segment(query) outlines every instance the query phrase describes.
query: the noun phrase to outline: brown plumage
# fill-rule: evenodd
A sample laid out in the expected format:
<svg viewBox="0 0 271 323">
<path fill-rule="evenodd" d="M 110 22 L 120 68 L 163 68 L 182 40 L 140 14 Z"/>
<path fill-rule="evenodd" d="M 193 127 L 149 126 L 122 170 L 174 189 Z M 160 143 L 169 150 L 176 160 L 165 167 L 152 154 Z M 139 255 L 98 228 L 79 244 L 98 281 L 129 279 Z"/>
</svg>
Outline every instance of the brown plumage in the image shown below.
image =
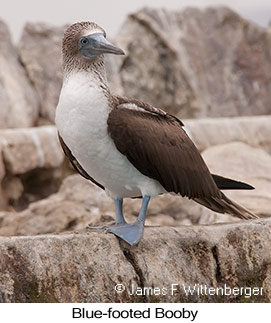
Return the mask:
<svg viewBox="0 0 271 323">
<path fill-rule="evenodd" d="M 114 106 L 108 118 L 108 131 L 118 150 L 127 157 L 130 162 L 143 174 L 158 181 L 168 192 L 173 192 L 182 196 L 193 200 L 219 213 L 228 213 L 241 218 L 248 219 L 257 218 L 257 216 L 228 198 L 219 189 L 215 180 L 228 189 L 227 183 L 231 182 L 231 185 L 236 189 L 240 188 L 245 189 L 252 189 L 252 187 L 244 183 L 238 182 L 215 175 L 211 174 L 195 145 L 187 135 L 183 128 L 183 123 L 175 117 L 161 110 L 141 102 L 134 99 L 131 100 L 116 96 L 114 102 Z M 138 110 L 127 108 L 130 103 L 140 108 Z"/>
</svg>

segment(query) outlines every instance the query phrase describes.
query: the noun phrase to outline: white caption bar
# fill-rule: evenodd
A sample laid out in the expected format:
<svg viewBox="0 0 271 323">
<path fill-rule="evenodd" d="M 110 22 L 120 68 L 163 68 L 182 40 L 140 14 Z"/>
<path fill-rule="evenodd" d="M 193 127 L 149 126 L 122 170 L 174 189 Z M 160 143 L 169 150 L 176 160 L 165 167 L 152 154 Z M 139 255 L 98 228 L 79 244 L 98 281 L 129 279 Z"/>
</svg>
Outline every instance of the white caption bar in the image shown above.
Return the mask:
<svg viewBox="0 0 271 323">
<path fill-rule="evenodd" d="M 136 322 L 149 321 L 155 319 L 159 322 L 206 322 L 210 323 L 237 322 L 265 322 L 270 315 L 271 304 L 176 304 L 157 303 L 153 304 L 133 304 L 129 303 L 107 304 L 80 304 L 0 304 L 0 316 L 1 322 L 11 322 L 28 323 L 63 322 L 67 323 L 72 322 Z"/>
</svg>

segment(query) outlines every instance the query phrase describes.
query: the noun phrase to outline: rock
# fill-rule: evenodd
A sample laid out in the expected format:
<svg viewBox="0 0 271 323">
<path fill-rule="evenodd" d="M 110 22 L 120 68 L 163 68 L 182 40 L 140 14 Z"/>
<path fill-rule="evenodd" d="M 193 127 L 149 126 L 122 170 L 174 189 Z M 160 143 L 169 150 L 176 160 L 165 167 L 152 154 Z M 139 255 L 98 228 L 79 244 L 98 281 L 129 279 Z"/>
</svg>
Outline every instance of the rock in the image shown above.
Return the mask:
<svg viewBox="0 0 271 323">
<path fill-rule="evenodd" d="M 179 62 L 178 49 L 176 45 L 176 32 L 174 32 L 176 25 L 173 20 L 174 14 L 164 9 L 151 9 L 147 8 L 129 15 L 116 38 L 116 42 L 125 52 L 127 56 L 119 57 L 122 62 L 119 71 L 121 78 L 121 84 L 124 90 L 125 96 L 136 98 L 154 105 L 175 114 L 180 113 L 183 118 L 194 116 L 193 108 L 197 109 L 197 104 L 193 91 L 191 90 L 189 82 L 183 72 Z"/>
<path fill-rule="evenodd" d="M 271 153 L 271 116 L 252 116 L 248 117 L 220 118 L 212 118 L 196 119 L 184 120 L 185 126 L 192 138 L 198 149 L 202 151 L 212 146 L 224 144 L 236 141 L 242 142 L 251 146 L 264 149 L 267 153 Z"/>
<path fill-rule="evenodd" d="M 63 163 L 64 156 L 58 140 L 57 132 L 55 126 L 46 126 L 42 127 L 34 128 L 0 130 L 0 150 L 2 158 L 2 163 L 0 159 L 0 178 L 1 186 L 0 203 L 1 209 L 8 209 L 8 203 L 18 209 L 25 208 L 30 202 L 39 198 L 43 198 L 58 190 L 61 179 L 61 170 Z"/>
<path fill-rule="evenodd" d="M 41 107 L 40 113 L 42 117 L 54 123 L 55 109 L 57 104 L 62 83 L 62 65 L 61 61 L 62 57 L 61 52 L 61 46 L 63 34 L 66 26 L 55 27 L 44 23 L 27 23 L 24 28 L 19 44 L 19 49 L 20 57 L 25 67 L 29 77 L 39 96 Z"/>
<path fill-rule="evenodd" d="M 10 34 L 8 28 L 4 22 L 0 19 L 0 128 L 7 128 L 30 127 L 35 125 L 37 121 L 39 109 L 37 95 L 29 80 L 28 79 L 24 69 L 18 59 L 17 51 L 13 44 L 12 45 Z"/>
<path fill-rule="evenodd" d="M 178 25 L 181 30 L 179 37 L 181 48 L 181 53 L 186 53 L 185 59 L 181 61 L 194 92 L 200 100 L 202 110 L 198 115 L 219 116 L 254 115 L 270 114 L 271 110 L 269 103 L 271 94 L 267 71 L 271 68 L 270 54 L 271 42 L 271 33 L 249 21 L 244 19 L 228 8 L 218 7 L 204 10 L 188 9 L 178 15 Z M 198 50 L 194 49 L 196 44 Z M 190 35 L 193 35 L 191 40 Z"/>
<path fill-rule="evenodd" d="M 55 168 L 60 166 L 63 161 L 63 154 L 59 142 L 56 129 L 54 126 L 44 126 L 44 127 L 10 130 L 4 130 L 0 131 L 0 139 L 2 143 L 2 152 L 5 165 L 8 172 L 13 175 L 22 174 L 38 168 Z"/>
<path fill-rule="evenodd" d="M 0 210 L 7 210 L 7 202 L 4 196 L 4 194 L 1 184 L 0 186 Z M 2 183 L 3 180 L 5 175 L 5 167 L 2 154 L 0 152 L 0 183 Z M 2 143 L 0 140 L 0 151 L 2 151 Z"/>
<path fill-rule="evenodd" d="M 216 174 L 242 181 L 246 182 L 255 187 L 255 190 L 241 191 L 227 191 L 226 194 L 233 199 L 250 210 L 261 216 L 271 216 L 271 156 L 259 148 L 252 147 L 240 142 L 235 142 L 227 144 L 211 147 L 203 152 L 203 157 L 211 171 Z"/>
<path fill-rule="evenodd" d="M 271 110 L 270 106 L 271 92 L 268 72 L 271 68 L 270 50 L 271 46 L 271 34 L 269 30 L 261 28 L 241 17 L 230 9 L 223 7 L 215 7 L 206 9 L 189 8 L 181 11 L 170 11 L 163 9 L 154 9 L 146 8 L 128 16 L 117 37 L 118 45 L 124 49 L 127 55 L 123 60 L 120 71 L 122 84 L 125 95 L 139 98 L 162 108 L 183 118 L 192 117 L 215 117 L 270 114 Z"/>
<path fill-rule="evenodd" d="M 109 84 L 111 92 L 120 95 L 124 95 L 123 88 L 121 84 L 121 79 L 119 71 L 122 62 L 119 58 L 119 56 L 113 55 L 106 55 L 104 56 L 105 60 L 105 65 L 107 77 Z M 113 43 L 115 41 L 113 40 L 109 40 Z"/>
<path fill-rule="evenodd" d="M 24 237 L 19 243 L 10 241 L 11 245 L 6 245 L 4 240 L 0 237 L 0 267 L 3 271 L 0 280 L 0 293 L 3 302 L 73 302 L 77 299 L 78 301 L 91 300 L 98 302 L 101 300 L 108 301 L 119 301 L 119 296 L 114 291 L 114 286 L 115 282 L 127 284 L 129 283 L 138 285 L 138 278 L 132 266 L 126 259 L 124 255 L 121 251 L 117 240 L 112 240 L 112 236 L 107 236 L 95 234 L 91 237 L 87 235 L 77 235 L 77 233 L 69 235 L 36 237 L 30 238 Z M 130 296 L 125 294 L 120 298 L 124 301 L 128 302 L 132 300 Z M 112 258 L 107 257 L 105 253 L 112 254 Z M 93 240 L 93 236 L 97 237 Z"/>
<path fill-rule="evenodd" d="M 244 221 L 234 224 L 206 226 L 146 228 L 143 238 L 138 246 L 131 247 L 111 234 L 106 234 L 102 231 L 85 232 L 84 231 L 58 235 L 47 235 L 31 237 L 22 237 L 0 238 L 0 294 L 3 302 L 164 302 L 271 302 L 270 270 L 271 252 L 270 248 L 271 238 L 271 220 Z M 196 286 L 218 288 L 214 295 L 197 292 L 192 295 L 186 295 L 185 288 L 192 288 Z M 114 287 L 118 284 L 124 285 L 124 291 L 117 293 Z M 154 296 L 153 288 L 162 291 Z M 228 295 L 221 295 L 226 287 Z M 233 288 L 238 291 L 233 296 Z M 254 295 L 250 292 L 254 289 Z"/>
<path fill-rule="evenodd" d="M 52 195 L 46 199 L 30 204 L 28 208 L 21 212 L 0 212 L 0 235 L 8 236 L 13 235 L 35 235 L 43 233 L 60 232 L 77 228 L 83 229 L 90 223 L 99 223 L 105 221 L 106 223 L 113 222 L 114 210 L 113 201 L 107 197 L 103 191 L 97 188 L 79 175 L 73 175 L 65 180 L 58 193 Z"/>
</svg>

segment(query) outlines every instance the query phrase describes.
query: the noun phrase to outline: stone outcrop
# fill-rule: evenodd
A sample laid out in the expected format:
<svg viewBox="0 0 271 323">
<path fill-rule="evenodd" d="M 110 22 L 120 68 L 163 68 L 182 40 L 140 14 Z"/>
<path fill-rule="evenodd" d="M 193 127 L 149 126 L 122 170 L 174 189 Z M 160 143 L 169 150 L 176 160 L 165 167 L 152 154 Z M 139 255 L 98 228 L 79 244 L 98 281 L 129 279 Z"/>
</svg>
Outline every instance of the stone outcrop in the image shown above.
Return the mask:
<svg viewBox="0 0 271 323">
<path fill-rule="evenodd" d="M 15 46 L 12 44 L 10 34 L 8 28 L 4 22 L 0 19 L 0 128 L 30 127 L 35 125 L 38 119 L 39 105 L 37 94 L 32 86 L 22 65 L 20 64 Z"/>
<path fill-rule="evenodd" d="M 159 107 L 183 117 L 211 117 L 270 114 L 271 86 L 269 80 L 269 72 L 271 68 L 271 35 L 270 30 L 259 27 L 241 17 L 230 9 L 222 7 L 203 9 L 188 8 L 179 12 L 162 9 L 156 9 L 146 8 L 128 16 L 117 37 L 118 45 L 124 49 L 127 55 L 123 59 L 120 72 L 122 84 L 126 95 L 142 99 L 155 105 L 159 102 Z"/>
<path fill-rule="evenodd" d="M 106 234 L 102 231 L 85 231 L 55 235 L 47 235 L 31 237 L 22 237 L 0 238 L 0 298 L 2 302 L 167 302 L 271 302 L 271 296 L 271 248 L 271 220 L 255 220 L 233 224 L 207 226 L 146 228 L 143 238 L 137 247 L 131 247 L 111 234 Z M 203 287 L 226 288 L 231 288 L 230 296 L 221 295 L 221 289 L 214 295 L 207 293 L 187 295 L 184 288 L 194 287 L 196 283 Z M 117 293 L 114 287 L 121 283 L 125 290 Z M 153 287 L 161 290 L 160 295 L 153 295 Z M 233 295 L 232 288 L 237 288 L 238 294 Z M 250 292 L 257 289 L 256 296 Z M 175 290 L 172 292 L 172 283 Z"/>
<path fill-rule="evenodd" d="M 271 116 L 265 115 L 267 116 L 240 117 L 228 118 L 207 118 L 183 120 L 185 126 L 197 147 L 201 152 L 210 147 L 237 141 L 242 142 L 251 146 L 260 148 L 271 154 Z"/>
<path fill-rule="evenodd" d="M 0 172 L 1 188 L 2 192 L 0 202 L 0 209 L 7 209 L 10 204 L 19 209 L 27 206 L 29 202 L 45 197 L 58 189 L 61 179 L 61 169 L 63 162 L 64 156 L 58 140 L 57 132 L 55 126 L 44 126 L 44 127 L 17 129 L 8 129 L 0 131 Z"/>
<path fill-rule="evenodd" d="M 254 148 L 240 142 L 236 142 L 208 148 L 208 149 L 203 152 L 203 156 L 211 172 L 224 176 L 247 182 L 256 188 L 255 190 L 241 191 L 228 191 L 227 195 L 258 214 L 264 216 L 271 216 L 271 155 L 258 148 Z"/>
<path fill-rule="evenodd" d="M 39 96 L 40 106 L 40 116 L 54 124 L 55 109 L 57 104 L 62 83 L 62 69 L 61 60 L 62 62 L 61 47 L 62 39 L 64 31 L 67 26 L 57 27 L 42 23 L 27 23 L 24 28 L 21 39 L 20 38 L 19 49 L 20 57 L 24 65 L 28 75 Z"/>
</svg>

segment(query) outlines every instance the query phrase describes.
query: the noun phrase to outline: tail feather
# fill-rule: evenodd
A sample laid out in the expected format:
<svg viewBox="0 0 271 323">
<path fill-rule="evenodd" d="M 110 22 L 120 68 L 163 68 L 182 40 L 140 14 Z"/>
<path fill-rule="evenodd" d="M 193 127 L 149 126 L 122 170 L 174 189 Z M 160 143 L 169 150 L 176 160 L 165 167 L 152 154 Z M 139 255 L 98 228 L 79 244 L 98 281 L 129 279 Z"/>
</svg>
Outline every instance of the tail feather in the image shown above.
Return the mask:
<svg viewBox="0 0 271 323">
<path fill-rule="evenodd" d="M 195 198 L 194 201 L 205 206 L 206 207 L 216 212 L 221 213 L 226 213 L 242 219 L 250 220 L 251 219 L 255 219 L 259 217 L 234 201 L 229 198 L 221 192 L 221 197 L 198 198 Z"/>
<path fill-rule="evenodd" d="M 224 190 L 230 189 L 231 190 L 240 190 L 238 189 L 245 190 L 250 190 L 254 189 L 254 187 L 246 183 L 234 180 L 217 175 L 212 174 L 212 176 L 218 188 Z"/>
</svg>

